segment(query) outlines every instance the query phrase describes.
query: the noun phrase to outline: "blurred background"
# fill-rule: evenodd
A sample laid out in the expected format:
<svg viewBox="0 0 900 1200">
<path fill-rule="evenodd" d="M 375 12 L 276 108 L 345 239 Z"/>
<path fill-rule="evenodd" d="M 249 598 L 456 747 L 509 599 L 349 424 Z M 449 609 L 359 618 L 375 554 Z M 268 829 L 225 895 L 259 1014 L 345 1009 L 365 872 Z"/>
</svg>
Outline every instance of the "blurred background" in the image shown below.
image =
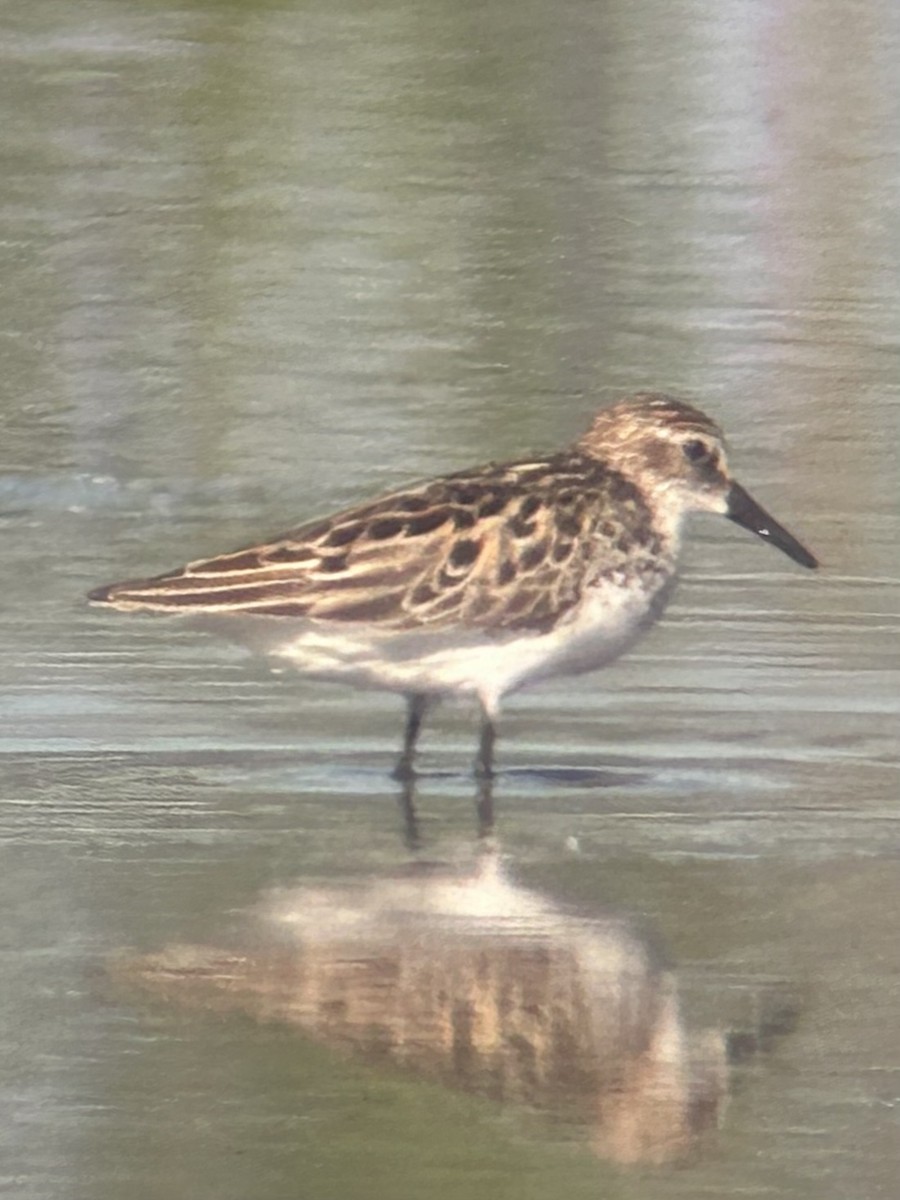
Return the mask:
<svg viewBox="0 0 900 1200">
<path fill-rule="evenodd" d="M 31 1200 L 363 1198 L 804 1196 L 845 1200 L 893 1194 L 900 1166 L 900 907 L 897 716 L 900 705 L 900 346 L 900 8 L 891 0 L 424 0 L 235 1 L 39 0 L 0 13 L 0 590 L 0 898 L 5 909 L 0 1037 L 0 1190 Z M 419 849 L 408 847 L 390 771 L 402 728 L 399 701 L 282 676 L 167 622 L 87 609 L 88 588 L 238 546 L 416 477 L 567 443 L 599 407 L 638 387 L 691 397 L 725 425 L 738 478 L 823 561 L 809 574 L 725 521 L 697 519 L 679 590 L 666 618 L 629 657 L 598 675 L 548 685 L 509 702 L 501 731 L 495 838 L 479 841 L 473 811 L 474 714 L 445 705 L 423 736 Z"/>
</svg>

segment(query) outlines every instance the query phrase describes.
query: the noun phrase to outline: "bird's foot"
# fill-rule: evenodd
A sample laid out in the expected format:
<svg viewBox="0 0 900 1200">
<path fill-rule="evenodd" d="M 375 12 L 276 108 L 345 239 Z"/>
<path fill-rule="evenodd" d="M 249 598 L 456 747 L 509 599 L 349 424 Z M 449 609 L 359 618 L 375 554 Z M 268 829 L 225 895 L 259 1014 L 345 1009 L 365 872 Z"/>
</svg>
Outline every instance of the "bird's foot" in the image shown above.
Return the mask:
<svg viewBox="0 0 900 1200">
<path fill-rule="evenodd" d="M 404 784 L 409 784 L 415 781 L 417 774 L 414 767 L 412 758 L 405 755 L 401 755 L 391 773 L 391 778 L 395 781 Z"/>
</svg>

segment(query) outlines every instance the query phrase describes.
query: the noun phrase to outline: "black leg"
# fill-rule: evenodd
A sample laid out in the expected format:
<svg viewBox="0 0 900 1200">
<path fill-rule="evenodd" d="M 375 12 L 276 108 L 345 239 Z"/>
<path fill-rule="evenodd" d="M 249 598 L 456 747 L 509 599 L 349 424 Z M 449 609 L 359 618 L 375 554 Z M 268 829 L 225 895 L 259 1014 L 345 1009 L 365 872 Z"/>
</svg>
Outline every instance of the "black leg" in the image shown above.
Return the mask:
<svg viewBox="0 0 900 1200">
<path fill-rule="evenodd" d="M 496 731 L 490 715 L 483 708 L 478 751 L 475 764 L 475 775 L 481 779 L 493 779 L 493 773 L 494 749 L 496 741 Z"/>
<path fill-rule="evenodd" d="M 493 833 L 494 825 L 493 784 L 493 775 L 489 776 L 480 776 L 477 781 L 476 799 L 476 812 L 478 828 L 478 837 L 487 838 Z"/>
<path fill-rule="evenodd" d="M 393 772 L 393 778 L 401 782 L 406 782 L 414 778 L 413 764 L 414 760 L 416 743 L 420 732 L 429 701 L 427 696 L 422 694 L 411 694 L 407 696 L 408 709 L 404 735 L 403 747 Z"/>
<path fill-rule="evenodd" d="M 478 751 L 475 764 L 475 772 L 477 780 L 476 809 L 479 836 L 483 838 L 492 834 L 494 824 L 493 791 L 494 771 L 493 767 L 496 738 L 496 730 L 491 715 L 483 706 Z"/>
<path fill-rule="evenodd" d="M 412 771 L 409 777 L 403 781 L 398 799 L 404 826 L 404 842 L 409 850 L 418 850 L 421 845 L 421 841 L 415 804 L 415 778 Z"/>
</svg>

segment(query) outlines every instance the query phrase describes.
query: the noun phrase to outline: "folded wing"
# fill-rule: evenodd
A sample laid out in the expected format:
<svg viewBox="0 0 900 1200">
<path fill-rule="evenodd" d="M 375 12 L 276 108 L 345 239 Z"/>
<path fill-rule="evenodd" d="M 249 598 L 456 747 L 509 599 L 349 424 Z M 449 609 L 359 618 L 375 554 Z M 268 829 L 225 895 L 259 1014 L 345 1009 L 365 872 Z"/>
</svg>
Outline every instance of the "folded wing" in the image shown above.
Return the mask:
<svg viewBox="0 0 900 1200">
<path fill-rule="evenodd" d="M 577 601 L 592 563 L 593 528 L 599 508 L 595 468 L 588 487 L 583 459 L 558 460 L 544 461 L 485 467 L 404 490 L 291 531 L 264 544 L 188 564 L 183 569 L 147 579 L 112 584 L 90 593 L 91 601 L 121 609 L 190 614 L 237 614 L 322 621 L 375 623 L 387 629 L 461 626 L 539 630 L 549 627 Z"/>
</svg>

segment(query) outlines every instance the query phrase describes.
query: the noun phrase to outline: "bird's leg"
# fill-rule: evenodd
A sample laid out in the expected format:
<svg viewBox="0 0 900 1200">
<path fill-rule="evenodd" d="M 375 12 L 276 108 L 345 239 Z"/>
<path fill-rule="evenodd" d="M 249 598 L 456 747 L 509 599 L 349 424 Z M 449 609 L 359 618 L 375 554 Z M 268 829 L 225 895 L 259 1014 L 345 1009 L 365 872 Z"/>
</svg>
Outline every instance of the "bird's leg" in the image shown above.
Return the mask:
<svg viewBox="0 0 900 1200">
<path fill-rule="evenodd" d="M 478 751 L 475 763 L 475 773 L 477 781 L 476 802 L 476 810 L 479 836 L 483 838 L 491 834 L 494 826 L 493 793 L 494 772 L 493 767 L 494 749 L 496 741 L 496 729 L 491 708 L 482 701 L 481 724 Z"/>
<path fill-rule="evenodd" d="M 416 744 L 429 702 L 428 698 L 425 694 L 413 693 L 407 696 L 407 717 L 402 750 L 393 772 L 393 779 L 405 783 L 414 777 L 413 764 Z"/>
<path fill-rule="evenodd" d="M 398 801 L 403 819 L 404 831 L 404 842 L 407 848 L 414 851 L 421 848 L 421 840 L 415 804 L 415 790 L 416 786 L 414 772 L 410 771 L 409 776 L 403 780 Z"/>
<path fill-rule="evenodd" d="M 490 837 L 494 830 L 493 775 L 481 776 L 477 779 L 477 787 L 475 800 L 478 831 L 479 838 L 484 839 Z"/>
<path fill-rule="evenodd" d="M 478 751 L 475 763 L 475 775 L 480 779 L 492 779 L 494 774 L 493 768 L 494 750 L 496 739 L 496 732 L 491 713 L 483 705 Z"/>
</svg>

